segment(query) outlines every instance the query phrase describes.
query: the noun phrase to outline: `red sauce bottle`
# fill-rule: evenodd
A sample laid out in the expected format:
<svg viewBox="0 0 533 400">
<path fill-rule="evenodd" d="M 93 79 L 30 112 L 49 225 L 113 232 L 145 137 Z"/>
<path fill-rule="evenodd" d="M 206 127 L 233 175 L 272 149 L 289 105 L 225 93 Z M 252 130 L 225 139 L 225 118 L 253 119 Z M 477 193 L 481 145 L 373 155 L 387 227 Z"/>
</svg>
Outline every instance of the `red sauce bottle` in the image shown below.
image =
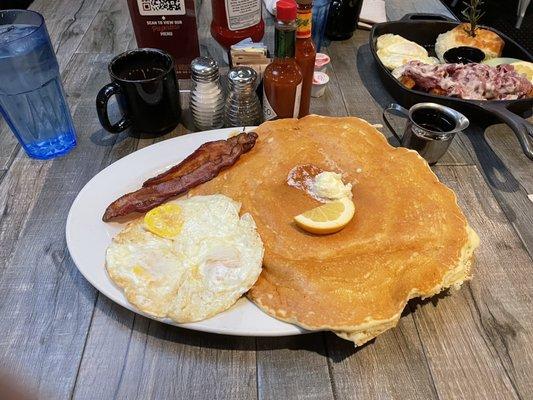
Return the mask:
<svg viewBox="0 0 533 400">
<path fill-rule="evenodd" d="M 312 5 L 312 0 L 297 0 L 298 7 L 297 14 L 296 49 L 296 60 L 300 67 L 303 77 L 301 98 L 299 114 L 299 118 L 303 117 L 309 114 L 311 92 L 316 54 L 315 46 L 311 37 Z"/>
<path fill-rule="evenodd" d="M 302 86 L 302 73 L 295 59 L 296 25 L 296 3 L 292 0 L 281 0 L 276 3 L 276 8 L 277 12 L 275 30 L 275 56 L 271 64 L 269 64 L 265 70 L 263 80 L 263 116 L 265 120 L 269 120 L 277 118 L 297 118 L 299 114 L 300 102 Z"/>
<path fill-rule="evenodd" d="M 262 0 L 211 0 L 212 4 L 212 11 L 213 19 L 211 25 L 211 33 L 215 40 L 225 48 L 229 49 L 231 45 L 235 44 L 249 37 L 255 42 L 260 42 L 264 34 L 264 23 L 262 17 Z"/>
</svg>

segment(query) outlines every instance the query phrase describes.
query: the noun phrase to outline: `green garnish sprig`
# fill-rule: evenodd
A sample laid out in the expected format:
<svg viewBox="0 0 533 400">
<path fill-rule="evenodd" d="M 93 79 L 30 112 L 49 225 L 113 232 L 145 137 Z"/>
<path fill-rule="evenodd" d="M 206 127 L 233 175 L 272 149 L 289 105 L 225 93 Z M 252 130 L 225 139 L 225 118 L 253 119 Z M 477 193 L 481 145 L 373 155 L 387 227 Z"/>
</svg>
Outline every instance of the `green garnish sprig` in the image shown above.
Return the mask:
<svg viewBox="0 0 533 400">
<path fill-rule="evenodd" d="M 476 37 L 476 31 L 480 19 L 485 13 L 480 10 L 480 9 L 484 2 L 483 0 L 471 0 L 468 2 L 464 1 L 466 8 L 462 11 L 462 15 L 467 18 L 470 24 L 470 28 L 463 28 L 471 37 Z"/>
</svg>

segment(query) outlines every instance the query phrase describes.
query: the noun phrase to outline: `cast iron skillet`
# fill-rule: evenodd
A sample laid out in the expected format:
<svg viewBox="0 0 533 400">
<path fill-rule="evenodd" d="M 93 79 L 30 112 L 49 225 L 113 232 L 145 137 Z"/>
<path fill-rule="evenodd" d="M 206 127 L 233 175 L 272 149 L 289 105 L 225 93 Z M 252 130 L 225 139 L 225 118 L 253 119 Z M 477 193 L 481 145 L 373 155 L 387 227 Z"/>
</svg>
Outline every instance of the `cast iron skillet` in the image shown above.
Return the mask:
<svg viewBox="0 0 533 400">
<path fill-rule="evenodd" d="M 419 102 L 426 102 L 431 101 L 448 106 L 464 113 L 471 119 L 478 118 L 486 119 L 488 112 L 508 124 L 515 133 L 527 157 L 533 160 L 533 125 L 515 113 L 531 112 L 533 106 L 533 98 L 513 100 L 493 100 L 489 101 L 469 100 L 429 94 L 421 91 L 408 89 L 400 83 L 382 63 L 377 55 L 376 41 L 379 36 L 387 33 L 398 34 L 425 47 L 431 55 L 435 55 L 434 50 L 434 45 L 438 35 L 454 28 L 460 22 L 454 21 L 443 15 L 431 14 L 407 14 L 400 21 L 387 22 L 374 25 L 370 34 L 370 48 L 378 67 L 378 71 L 384 85 L 394 98 L 404 107 L 410 107 Z M 511 57 L 526 61 L 533 61 L 533 56 L 507 36 L 494 29 L 487 27 L 482 27 L 491 30 L 498 34 L 505 42 L 502 57 Z"/>
</svg>

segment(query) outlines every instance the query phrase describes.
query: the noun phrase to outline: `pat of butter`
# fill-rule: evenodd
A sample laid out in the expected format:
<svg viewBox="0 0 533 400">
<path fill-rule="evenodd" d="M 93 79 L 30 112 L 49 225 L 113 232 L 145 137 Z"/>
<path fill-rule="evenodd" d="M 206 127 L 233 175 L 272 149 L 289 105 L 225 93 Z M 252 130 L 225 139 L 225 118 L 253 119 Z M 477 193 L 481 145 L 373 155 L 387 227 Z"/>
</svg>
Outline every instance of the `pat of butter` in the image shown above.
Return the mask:
<svg viewBox="0 0 533 400">
<path fill-rule="evenodd" d="M 312 185 L 312 190 L 318 197 L 330 200 L 338 200 L 345 197 L 352 198 L 352 186 L 350 183 L 346 184 L 343 183 L 341 174 L 327 171 L 317 174 Z"/>
</svg>

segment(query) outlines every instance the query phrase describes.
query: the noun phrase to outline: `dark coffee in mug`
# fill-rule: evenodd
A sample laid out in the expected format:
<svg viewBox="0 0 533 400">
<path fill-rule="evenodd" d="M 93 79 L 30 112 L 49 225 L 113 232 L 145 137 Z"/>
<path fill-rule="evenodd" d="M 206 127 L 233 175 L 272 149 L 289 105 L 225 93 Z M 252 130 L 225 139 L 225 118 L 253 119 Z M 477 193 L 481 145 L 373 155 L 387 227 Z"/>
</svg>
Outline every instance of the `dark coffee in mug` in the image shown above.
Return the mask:
<svg viewBox="0 0 533 400">
<path fill-rule="evenodd" d="M 174 129 L 180 121 L 181 110 L 178 84 L 175 73 L 173 58 L 167 53 L 158 49 L 145 48 L 128 51 L 117 56 L 110 62 L 108 69 L 112 82 L 101 89 L 96 100 L 97 111 L 102 126 L 110 132 L 115 133 L 120 132 L 130 127 L 134 134 L 160 135 Z M 123 118 L 113 125 L 109 120 L 107 106 L 109 99 L 112 95 L 116 96 Z"/>
</svg>

